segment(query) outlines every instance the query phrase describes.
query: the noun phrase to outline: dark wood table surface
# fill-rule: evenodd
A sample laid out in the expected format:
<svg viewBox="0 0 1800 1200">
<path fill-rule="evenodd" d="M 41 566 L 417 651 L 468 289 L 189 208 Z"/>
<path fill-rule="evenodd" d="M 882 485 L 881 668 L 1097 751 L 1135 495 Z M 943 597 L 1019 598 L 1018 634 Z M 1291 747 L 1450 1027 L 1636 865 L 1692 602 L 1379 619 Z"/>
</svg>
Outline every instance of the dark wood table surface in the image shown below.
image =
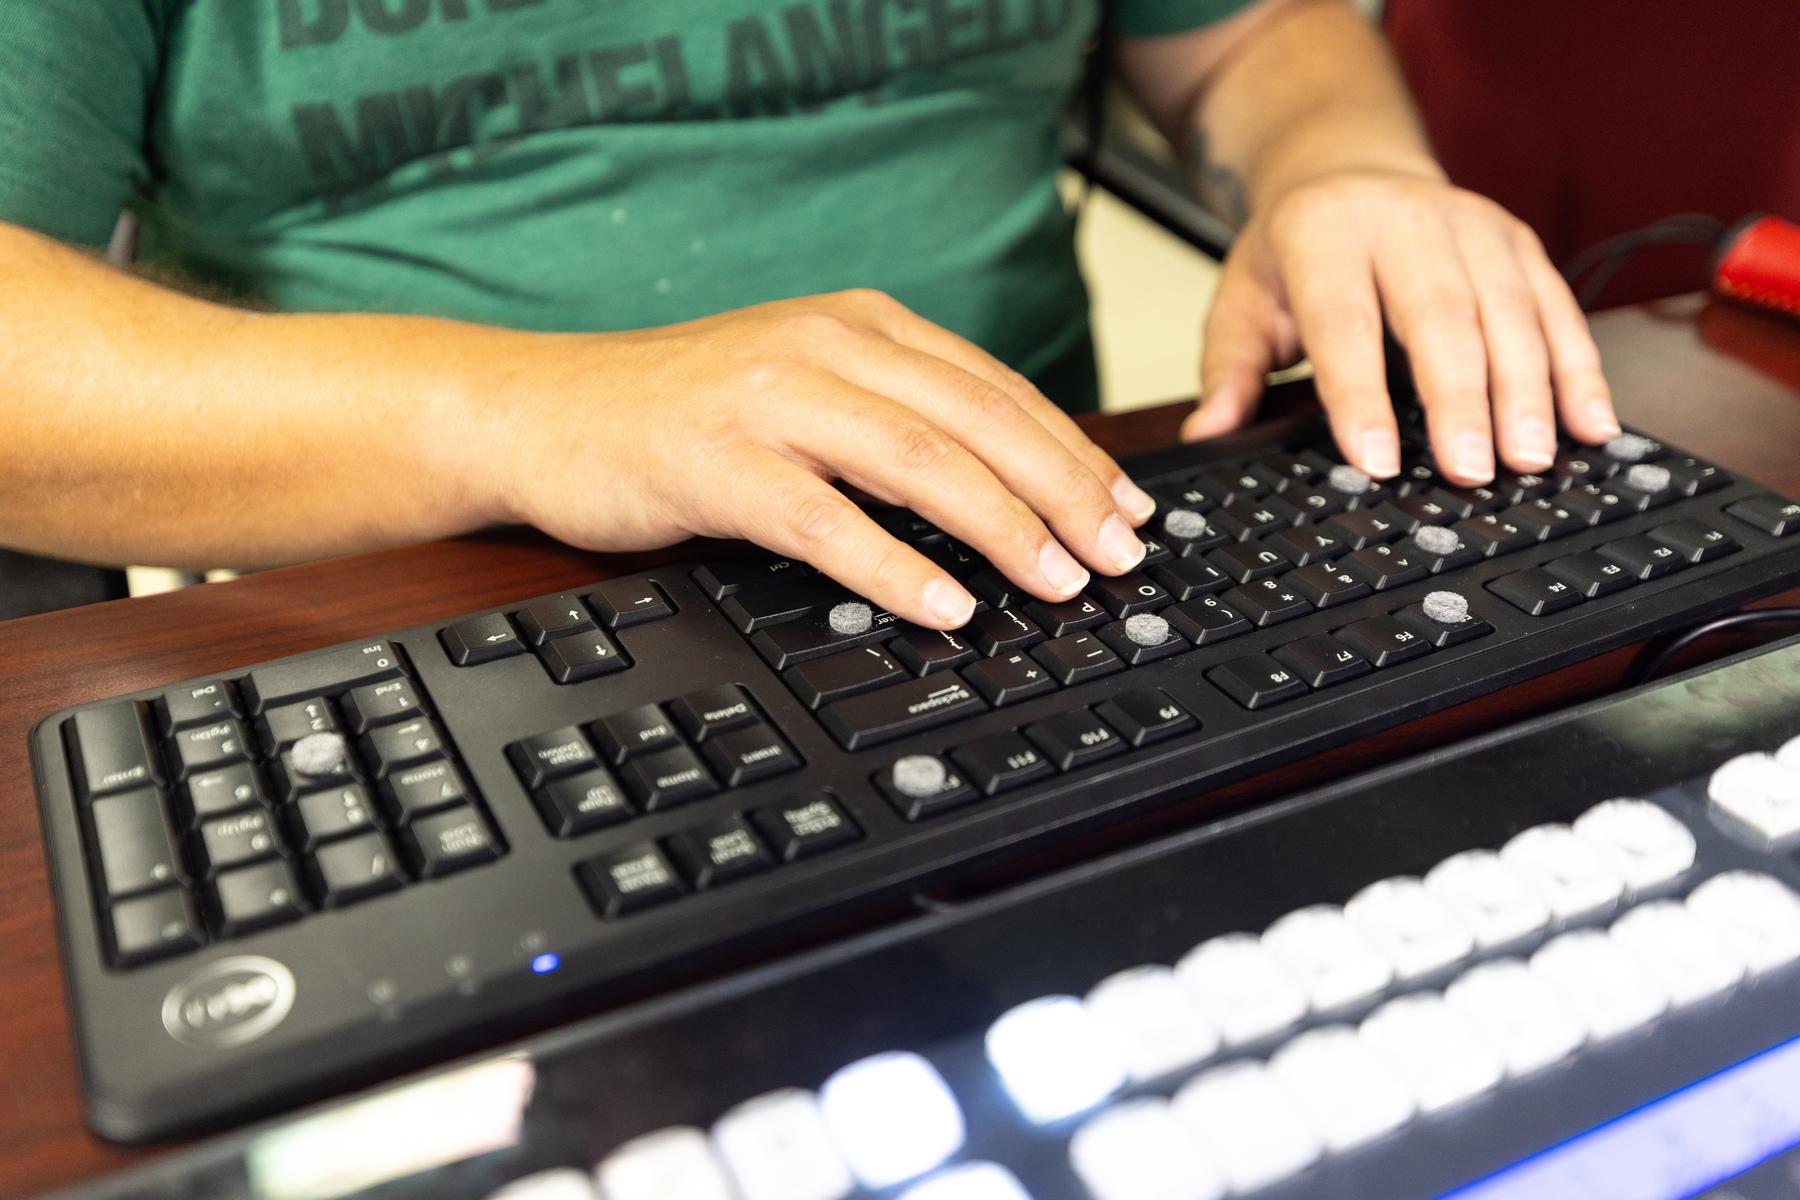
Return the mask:
<svg viewBox="0 0 1800 1200">
<path fill-rule="evenodd" d="M 513 529 L 294 567 L 171 593 L 0 623 L 0 1197 L 20 1196 L 98 1174 L 144 1157 L 97 1141 L 82 1126 L 73 1053 L 26 745 L 33 723 L 57 709 L 515 601 L 692 554 L 692 547 L 658 555 L 598 557 L 564 547 L 533 533 Z M 1793 496 L 1800 495 L 1800 323 L 1694 297 L 1605 313 L 1593 322 L 1624 418 Z M 1590 697 L 1617 686 L 1630 654 L 1622 650 L 1154 814 L 1098 840 L 1133 840 L 1520 718 Z M 1085 418 L 1092 434 L 1121 456 L 1171 443 L 1185 405 L 1168 405 L 1121 415 Z M 1748 644 L 1728 637 L 1706 644 L 1705 654 L 1720 655 Z"/>
</svg>

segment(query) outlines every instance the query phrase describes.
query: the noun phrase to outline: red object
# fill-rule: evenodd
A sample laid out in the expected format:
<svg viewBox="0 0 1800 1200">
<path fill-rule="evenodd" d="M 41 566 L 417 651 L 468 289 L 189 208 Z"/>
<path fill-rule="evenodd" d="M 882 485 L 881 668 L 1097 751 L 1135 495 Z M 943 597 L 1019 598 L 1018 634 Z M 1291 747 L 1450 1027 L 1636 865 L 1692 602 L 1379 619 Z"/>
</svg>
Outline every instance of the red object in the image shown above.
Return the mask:
<svg viewBox="0 0 1800 1200">
<path fill-rule="evenodd" d="M 1714 288 L 1723 295 L 1800 317 L 1800 226 L 1775 216 L 1762 216 L 1742 225 L 1720 250 L 1714 270 Z"/>
<path fill-rule="evenodd" d="M 1682 213 L 1705 213 L 1729 225 L 1749 213 L 1773 213 L 1800 220 L 1800 4 L 1793 0 L 1694 0 L 1646 4 L 1642 0 L 1387 0 L 1384 22 L 1440 158 L 1455 182 L 1495 198 L 1534 228 L 1559 266 L 1604 239 Z M 1710 281 L 1710 248 L 1660 245 L 1635 254 L 1600 297 L 1608 305 L 1704 289 Z"/>
</svg>

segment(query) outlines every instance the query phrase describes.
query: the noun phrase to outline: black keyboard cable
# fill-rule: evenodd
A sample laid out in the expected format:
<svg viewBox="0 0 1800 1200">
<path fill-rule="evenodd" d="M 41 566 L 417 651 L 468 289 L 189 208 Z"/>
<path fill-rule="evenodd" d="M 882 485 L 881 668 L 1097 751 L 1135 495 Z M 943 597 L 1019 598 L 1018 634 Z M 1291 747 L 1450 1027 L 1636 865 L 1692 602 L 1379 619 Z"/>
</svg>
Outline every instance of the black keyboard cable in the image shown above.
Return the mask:
<svg viewBox="0 0 1800 1200">
<path fill-rule="evenodd" d="M 1654 677 L 1672 657 L 1688 646 L 1704 638 L 1746 626 L 1773 622 L 1800 623 L 1800 607 L 1771 607 L 1740 612 L 1706 622 L 1681 632 L 1652 641 L 1639 653 L 1625 674 L 1625 687 L 1639 686 Z"/>
</svg>

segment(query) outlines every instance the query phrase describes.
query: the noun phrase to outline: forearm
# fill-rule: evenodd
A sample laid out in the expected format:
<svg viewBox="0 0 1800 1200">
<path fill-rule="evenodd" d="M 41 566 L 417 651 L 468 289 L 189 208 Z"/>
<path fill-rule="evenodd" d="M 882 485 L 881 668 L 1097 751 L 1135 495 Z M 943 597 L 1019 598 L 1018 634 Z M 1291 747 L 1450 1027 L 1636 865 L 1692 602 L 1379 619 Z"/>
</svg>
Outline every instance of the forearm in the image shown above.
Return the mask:
<svg viewBox="0 0 1800 1200">
<path fill-rule="evenodd" d="M 1190 106 L 1186 125 L 1176 133 L 1176 143 L 1205 202 L 1234 224 L 1307 179 L 1339 169 L 1378 170 L 1442 179 L 1387 43 L 1360 13 L 1341 0 L 1296 0 L 1226 56 Z"/>
<path fill-rule="evenodd" d="M 524 335 L 434 320 L 371 316 L 292 316 L 249 313 L 203 302 L 116 271 L 76 251 L 8 225 L 0 227 L 0 430 L 0 545 L 101 563 L 147 562 L 190 566 L 266 566 L 464 531 L 498 519 L 480 424 L 469 420 Z"/>
</svg>

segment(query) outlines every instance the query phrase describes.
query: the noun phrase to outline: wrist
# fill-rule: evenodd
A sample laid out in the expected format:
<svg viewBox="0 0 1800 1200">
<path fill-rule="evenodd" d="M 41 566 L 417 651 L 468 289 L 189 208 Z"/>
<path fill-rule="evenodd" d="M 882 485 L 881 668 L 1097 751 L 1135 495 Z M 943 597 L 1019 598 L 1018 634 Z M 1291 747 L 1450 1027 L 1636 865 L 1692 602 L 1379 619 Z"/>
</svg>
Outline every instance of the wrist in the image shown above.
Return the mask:
<svg viewBox="0 0 1800 1200">
<path fill-rule="evenodd" d="M 1446 185 L 1449 178 L 1420 136 L 1372 136 L 1355 122 L 1312 122 L 1307 129 L 1266 152 L 1252 168 L 1247 183 L 1253 211 L 1265 211 L 1296 189 L 1319 179 L 1340 174 L 1376 174 Z"/>
</svg>

